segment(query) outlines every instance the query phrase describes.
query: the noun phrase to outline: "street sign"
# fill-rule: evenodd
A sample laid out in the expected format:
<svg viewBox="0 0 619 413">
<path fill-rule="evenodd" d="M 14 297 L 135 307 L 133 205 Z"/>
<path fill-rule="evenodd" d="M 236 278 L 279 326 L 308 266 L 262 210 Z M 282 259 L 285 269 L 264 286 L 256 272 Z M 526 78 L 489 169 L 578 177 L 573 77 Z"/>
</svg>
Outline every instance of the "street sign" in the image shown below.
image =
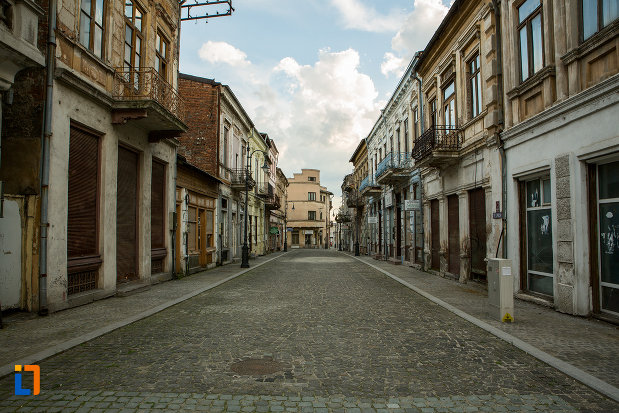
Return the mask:
<svg viewBox="0 0 619 413">
<path fill-rule="evenodd" d="M 408 211 L 420 210 L 421 207 L 420 202 L 419 200 L 414 200 L 410 199 L 412 200 L 405 200 L 405 210 Z"/>
<path fill-rule="evenodd" d="M 368 216 L 368 224 L 377 224 L 378 222 L 378 217 L 374 216 Z"/>
</svg>

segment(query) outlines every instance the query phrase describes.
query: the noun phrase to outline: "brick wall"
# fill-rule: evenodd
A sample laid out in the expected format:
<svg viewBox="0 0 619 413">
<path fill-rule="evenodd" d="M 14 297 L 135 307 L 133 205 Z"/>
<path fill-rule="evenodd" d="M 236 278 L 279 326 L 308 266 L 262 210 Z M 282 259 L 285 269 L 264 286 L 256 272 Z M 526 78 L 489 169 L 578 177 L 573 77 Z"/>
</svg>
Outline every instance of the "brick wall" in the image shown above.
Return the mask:
<svg viewBox="0 0 619 413">
<path fill-rule="evenodd" d="M 209 79 L 203 79 L 181 74 L 179 78 L 179 93 L 185 101 L 188 112 L 186 123 L 190 129 L 180 138 L 179 154 L 186 158 L 189 163 L 213 175 L 218 177 L 218 130 L 219 124 L 218 95 L 221 85 Z"/>
</svg>

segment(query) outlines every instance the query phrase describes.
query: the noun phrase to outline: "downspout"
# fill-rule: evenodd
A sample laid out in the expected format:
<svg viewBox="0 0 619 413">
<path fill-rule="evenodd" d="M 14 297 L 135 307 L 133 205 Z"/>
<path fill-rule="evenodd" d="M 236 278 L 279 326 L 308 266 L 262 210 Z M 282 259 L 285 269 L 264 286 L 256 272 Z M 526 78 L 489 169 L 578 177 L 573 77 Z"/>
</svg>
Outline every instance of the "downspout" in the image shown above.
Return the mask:
<svg viewBox="0 0 619 413">
<path fill-rule="evenodd" d="M 507 206 L 507 183 L 506 156 L 504 148 L 504 143 L 501 137 L 502 128 L 504 127 L 504 119 L 503 92 L 504 88 L 502 70 L 502 49 L 501 26 L 500 0 L 492 0 L 492 7 L 495 15 L 496 33 L 497 70 L 498 86 L 498 97 L 497 101 L 498 111 L 498 119 L 499 129 L 496 133 L 497 139 L 499 143 L 498 147 L 501 165 L 501 178 L 502 200 L 502 227 L 495 256 L 498 257 L 499 244 L 502 245 L 502 258 L 507 258 L 507 220 L 506 216 Z"/>
<path fill-rule="evenodd" d="M 56 41 L 55 33 L 56 27 L 57 0 L 49 0 L 48 28 L 48 36 L 46 62 L 46 95 L 43 139 L 41 151 L 41 169 L 40 176 L 41 210 L 40 237 L 39 274 L 39 315 L 48 315 L 47 300 L 47 241 L 48 219 L 48 201 L 50 144 L 50 140 L 52 136 L 52 123 L 53 89 L 55 63 Z"/>
<path fill-rule="evenodd" d="M 425 242 L 424 219 L 423 196 L 423 183 L 422 178 L 421 171 L 422 170 L 418 169 L 418 177 L 420 192 L 419 191 L 420 211 L 420 218 L 422 231 L 421 238 L 422 269 L 425 268 Z M 423 105 L 422 84 L 422 80 L 418 76 L 416 71 L 411 78 L 417 80 L 418 88 L 418 101 L 420 124 L 421 129 L 420 136 L 424 133 L 424 116 Z M 414 257 L 412 262 L 414 262 L 416 257 Z M 417 229 L 415 228 L 415 234 Z M 417 225 L 417 222 L 414 223 Z M 416 239 L 415 244 L 416 246 Z"/>
</svg>

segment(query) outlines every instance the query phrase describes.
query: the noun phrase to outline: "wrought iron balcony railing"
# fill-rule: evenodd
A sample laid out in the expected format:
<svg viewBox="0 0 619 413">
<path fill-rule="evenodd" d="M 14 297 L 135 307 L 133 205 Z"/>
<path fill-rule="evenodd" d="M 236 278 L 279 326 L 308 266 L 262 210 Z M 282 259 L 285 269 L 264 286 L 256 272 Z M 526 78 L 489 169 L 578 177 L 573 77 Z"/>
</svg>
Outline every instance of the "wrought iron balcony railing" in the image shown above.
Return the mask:
<svg viewBox="0 0 619 413">
<path fill-rule="evenodd" d="M 450 126 L 433 126 L 427 130 L 419 137 L 415 140 L 412 153 L 412 157 L 418 162 L 429 155 L 434 151 L 438 150 L 447 151 L 457 151 L 461 149 L 462 143 L 462 136 L 461 129 Z"/>
<path fill-rule="evenodd" d="M 156 102 L 181 121 L 185 123 L 186 115 L 184 102 L 177 91 L 152 67 L 139 70 L 131 70 L 120 68 L 117 69 L 114 76 L 114 84 L 113 97 L 118 100 L 127 101 L 151 100 Z"/>
<path fill-rule="evenodd" d="M 255 186 L 255 182 L 249 171 L 245 168 L 240 168 L 236 169 L 231 169 L 231 184 L 238 187 L 245 186 L 247 179 L 247 185 L 250 190 Z"/>
<path fill-rule="evenodd" d="M 386 172 L 391 169 L 402 169 L 408 167 L 411 159 L 411 155 L 409 153 L 405 152 L 400 153 L 396 152 L 397 153 L 388 153 L 386 157 L 379 163 L 376 173 L 376 178 L 382 175 Z"/>
</svg>

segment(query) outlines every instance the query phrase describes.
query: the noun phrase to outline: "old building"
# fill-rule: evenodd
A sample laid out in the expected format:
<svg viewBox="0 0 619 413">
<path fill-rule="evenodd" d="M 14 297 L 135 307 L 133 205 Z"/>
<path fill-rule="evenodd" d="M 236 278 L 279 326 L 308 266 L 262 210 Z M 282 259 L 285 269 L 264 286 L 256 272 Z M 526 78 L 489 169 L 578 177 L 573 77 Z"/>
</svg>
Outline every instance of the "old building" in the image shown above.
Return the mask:
<svg viewBox="0 0 619 413">
<path fill-rule="evenodd" d="M 270 183 L 269 171 L 271 170 L 270 161 L 267 143 L 265 139 L 268 135 L 259 133 L 254 129 L 252 129 L 249 136 L 249 172 L 254 182 L 254 190 L 248 193 L 248 222 L 247 239 L 250 255 L 253 257 L 267 254 L 268 232 L 267 226 L 269 221 L 268 220 L 267 211 L 265 207 L 265 200 L 269 200 L 269 195 L 273 193 L 273 188 Z M 263 169 L 266 166 L 268 170 Z"/>
<path fill-rule="evenodd" d="M 544 0 L 508 1 L 500 1 L 502 54 L 504 79 L 505 132 L 501 135 L 506 157 L 505 178 L 507 190 L 506 216 L 507 222 L 506 242 L 508 255 L 512 260 L 520 297 L 544 301 L 565 313 L 619 317 L 619 167 L 619 140 L 615 120 L 619 116 L 618 15 L 617 2 L 568 0 L 564 1 Z"/>
<path fill-rule="evenodd" d="M 288 179 L 287 225 L 291 230 L 288 235 L 288 248 L 328 248 L 330 211 L 332 193 L 320 185 L 320 171 L 315 169 L 302 169 L 301 173 L 295 173 L 293 177 Z"/>
<path fill-rule="evenodd" d="M 501 219 L 493 219 L 492 211 L 501 210 L 502 198 L 499 147 L 499 86 L 496 46 L 497 26 L 492 4 L 468 0 L 460 0 L 454 2 L 445 18 L 422 53 L 414 63 L 414 69 L 422 83 L 421 94 L 412 98 L 413 109 L 421 107 L 422 121 L 412 152 L 416 167 L 421 170 L 423 198 L 425 237 L 424 248 L 425 268 L 465 281 L 471 279 L 486 280 L 486 257 L 494 255 L 499 246 L 502 224 Z"/>
<path fill-rule="evenodd" d="M 367 182 L 368 174 L 368 158 L 366 141 L 363 138 L 359 143 L 349 162 L 353 163 L 353 174 L 349 175 L 350 179 L 344 181 L 344 191 L 348 193 L 346 203 L 348 208 L 353 208 L 354 217 L 353 221 L 355 228 L 355 243 L 358 244 L 358 251 L 356 244 L 355 247 L 355 254 L 368 254 L 370 241 L 369 227 L 367 220 L 367 208 L 365 208 L 365 200 L 362 196 L 360 190 L 361 185 L 364 180 Z"/>
<path fill-rule="evenodd" d="M 9 124 L 7 136 L 33 137 L 43 132 L 42 146 L 26 144 L 19 149 L 20 156 L 10 157 L 6 167 L 21 179 L 33 179 L 32 171 L 39 171 L 41 178 L 41 219 L 40 290 L 31 289 L 28 294 L 38 294 L 40 309 L 59 310 L 113 294 L 119 289 L 129 289 L 170 277 L 173 263 L 169 214 L 174 208 L 174 165 L 176 161 L 176 138 L 185 128 L 183 103 L 176 91 L 177 76 L 179 11 L 177 2 L 161 0 L 151 3 L 132 1 L 104 6 L 103 2 L 49 2 L 49 12 L 57 18 L 50 20 L 48 53 L 56 58 L 47 61 L 48 72 L 33 73 L 18 94 L 26 98 L 16 103 L 5 119 Z M 36 84 L 46 84 L 45 118 L 41 126 L 36 116 L 24 122 L 24 113 L 39 113 L 43 103 L 42 93 L 32 93 Z"/>
<path fill-rule="evenodd" d="M 269 219 L 270 224 L 269 233 L 269 245 L 270 251 L 280 251 L 284 249 L 284 244 L 287 240 L 287 222 L 286 207 L 287 199 L 288 181 L 284 174 L 280 168 L 276 168 L 275 188 L 272 201 L 268 201 L 267 205 L 272 205 L 270 208 L 270 215 Z"/>
<path fill-rule="evenodd" d="M 244 193 L 247 181 L 249 190 L 254 190 L 255 181 L 247 174 L 246 161 L 248 143 L 250 134 L 254 127 L 253 123 L 232 91 L 229 87 L 213 80 L 180 73 L 179 91 L 193 109 L 188 115 L 189 130 L 180 140 L 179 152 L 193 165 L 219 179 L 218 197 L 216 217 L 216 236 L 217 262 L 221 264 L 228 263 L 240 258 L 243 239 L 244 207 Z"/>
<path fill-rule="evenodd" d="M 35 1 L 5 0 L 0 5 L 0 135 L 1 142 L 0 173 L 0 238 L 2 242 L 2 258 L 0 262 L 0 310 L 13 309 L 38 310 L 38 285 L 40 276 L 38 262 L 39 239 L 40 181 L 38 176 L 40 160 L 42 123 L 45 91 L 44 71 L 45 59 L 44 49 L 46 33 L 42 30 L 44 11 Z M 22 113 L 30 113 L 27 119 Z"/>
<path fill-rule="evenodd" d="M 218 200 L 218 187 L 221 181 L 212 175 L 191 164 L 179 154 L 177 158 L 176 183 L 176 221 L 175 267 L 176 273 L 187 275 L 216 265 L 217 255 L 215 239 L 217 223 L 216 218 L 216 208 Z"/>
</svg>

